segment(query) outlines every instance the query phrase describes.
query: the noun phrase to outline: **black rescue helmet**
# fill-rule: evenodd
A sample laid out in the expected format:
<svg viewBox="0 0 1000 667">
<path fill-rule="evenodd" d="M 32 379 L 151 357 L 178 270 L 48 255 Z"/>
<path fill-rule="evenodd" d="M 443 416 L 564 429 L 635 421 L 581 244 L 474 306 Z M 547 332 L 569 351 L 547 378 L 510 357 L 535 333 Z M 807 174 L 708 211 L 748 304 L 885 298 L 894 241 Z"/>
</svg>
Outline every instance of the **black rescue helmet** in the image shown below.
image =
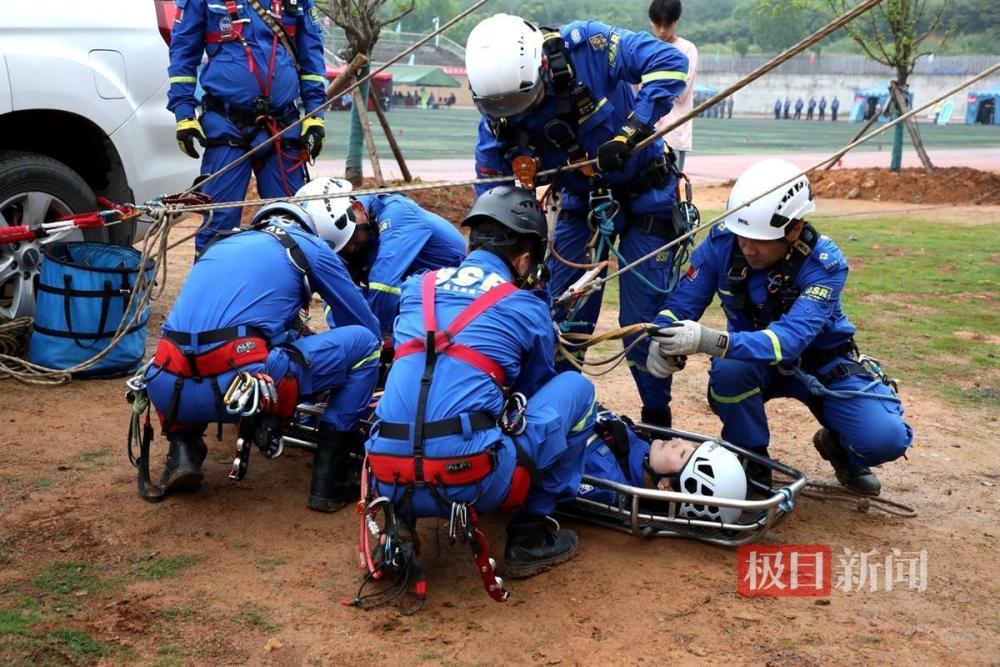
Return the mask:
<svg viewBox="0 0 1000 667">
<path fill-rule="evenodd" d="M 548 228 L 545 216 L 531 191 L 520 187 L 502 185 L 488 190 L 476 200 L 461 225 L 474 228 L 480 222 L 493 221 L 507 228 L 516 236 L 532 236 L 542 241 L 547 240 Z"/>
</svg>

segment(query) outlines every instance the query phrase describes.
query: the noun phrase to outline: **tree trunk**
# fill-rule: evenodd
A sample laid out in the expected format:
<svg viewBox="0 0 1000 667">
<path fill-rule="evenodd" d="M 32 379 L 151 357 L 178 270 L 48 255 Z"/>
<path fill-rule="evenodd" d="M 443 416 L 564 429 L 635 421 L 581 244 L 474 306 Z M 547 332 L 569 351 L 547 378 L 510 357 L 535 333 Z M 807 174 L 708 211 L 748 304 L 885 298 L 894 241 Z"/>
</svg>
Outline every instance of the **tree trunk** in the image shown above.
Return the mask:
<svg viewBox="0 0 1000 667">
<path fill-rule="evenodd" d="M 379 187 L 384 187 L 386 184 L 382 173 L 369 118 L 367 112 L 367 105 L 366 100 L 359 88 L 353 91 L 353 107 L 357 112 L 362 128 L 363 134 L 368 150 L 369 158 L 376 181 Z"/>
<path fill-rule="evenodd" d="M 356 187 L 360 187 L 363 179 L 363 173 L 364 133 L 357 103 L 352 103 L 351 118 L 348 146 L 345 169 L 345 178 Z M 361 100 L 367 100 L 369 92 L 369 82 L 365 82 L 360 88 Z M 359 73 L 362 77 L 366 76 L 371 69 L 367 63 L 361 69 Z"/>
<path fill-rule="evenodd" d="M 848 145 L 853 143 L 860 139 L 879 118 L 887 113 L 893 104 L 891 98 L 870 118 L 866 121 L 864 125 L 848 143 Z M 828 171 L 849 151 L 843 150 L 833 156 L 822 171 Z"/>
<path fill-rule="evenodd" d="M 923 146 L 919 131 L 914 118 L 909 118 L 905 123 L 911 138 L 912 143 L 925 169 L 928 174 L 932 173 L 934 168 L 927 153 Z M 897 86 L 895 82 L 890 82 L 890 92 L 895 101 L 896 106 L 900 109 L 900 113 L 906 113 L 909 109 L 909 107 L 905 93 L 906 91 L 905 87 Z"/>
<path fill-rule="evenodd" d="M 399 146 L 390 127 L 377 95 L 373 94 L 371 99 L 374 101 L 374 110 L 393 154 L 400 168 L 404 180 L 407 184 L 412 182 L 412 177 Z"/>
</svg>

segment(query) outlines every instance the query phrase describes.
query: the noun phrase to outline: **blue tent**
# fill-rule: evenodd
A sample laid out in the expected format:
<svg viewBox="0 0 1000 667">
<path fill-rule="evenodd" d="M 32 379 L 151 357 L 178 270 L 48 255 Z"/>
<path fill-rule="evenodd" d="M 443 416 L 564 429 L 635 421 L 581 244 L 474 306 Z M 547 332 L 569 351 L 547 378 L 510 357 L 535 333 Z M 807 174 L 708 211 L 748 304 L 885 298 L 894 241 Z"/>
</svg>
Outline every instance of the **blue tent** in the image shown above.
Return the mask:
<svg viewBox="0 0 1000 667">
<path fill-rule="evenodd" d="M 992 89 L 986 91 L 970 92 L 968 96 L 965 123 L 970 124 L 980 123 L 985 124 L 1000 124 L 1000 83 Z"/>
<path fill-rule="evenodd" d="M 865 90 L 855 91 L 854 102 L 849 118 L 853 122 L 861 122 L 868 119 L 884 107 L 890 96 L 888 83 Z M 891 120 L 897 116 L 896 112 L 879 115 L 878 121 L 883 122 Z M 907 96 L 907 102 L 912 108 L 913 96 L 911 91 Z"/>
</svg>

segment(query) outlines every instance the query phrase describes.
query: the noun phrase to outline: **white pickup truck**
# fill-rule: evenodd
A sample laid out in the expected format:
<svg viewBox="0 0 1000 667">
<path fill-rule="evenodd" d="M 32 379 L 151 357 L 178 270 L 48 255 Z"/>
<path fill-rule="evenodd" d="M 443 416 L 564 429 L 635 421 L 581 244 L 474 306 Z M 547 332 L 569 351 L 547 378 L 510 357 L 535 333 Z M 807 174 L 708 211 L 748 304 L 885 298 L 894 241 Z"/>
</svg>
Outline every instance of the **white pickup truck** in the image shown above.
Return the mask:
<svg viewBox="0 0 1000 667">
<path fill-rule="evenodd" d="M 94 210 L 96 194 L 118 202 L 142 203 L 160 194 L 179 192 L 191 184 L 200 164 L 178 151 L 173 115 L 166 110 L 168 47 L 175 9 L 173 0 L 51 0 L 35 4 L 30 2 L 5 3 L 0 28 L 0 227 L 51 221 L 67 213 Z M 36 277 L 43 241 L 0 245 L 0 319 L 33 314 Z M 98 231 L 98 239 L 119 243 L 132 243 L 136 227 L 121 225 Z"/>
</svg>

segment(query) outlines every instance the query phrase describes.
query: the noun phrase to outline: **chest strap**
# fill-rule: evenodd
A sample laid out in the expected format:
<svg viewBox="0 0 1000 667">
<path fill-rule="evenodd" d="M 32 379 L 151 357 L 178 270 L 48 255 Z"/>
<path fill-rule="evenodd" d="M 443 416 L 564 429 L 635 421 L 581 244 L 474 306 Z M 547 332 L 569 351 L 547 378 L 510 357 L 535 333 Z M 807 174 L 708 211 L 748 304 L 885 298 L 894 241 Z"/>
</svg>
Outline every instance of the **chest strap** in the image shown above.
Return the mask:
<svg viewBox="0 0 1000 667">
<path fill-rule="evenodd" d="M 437 272 L 428 272 L 424 277 L 421 285 L 424 322 L 425 331 L 433 335 L 433 347 L 435 355 L 440 354 L 460 360 L 473 366 L 482 371 L 501 387 L 505 385 L 506 377 L 502 366 L 484 354 L 468 346 L 455 342 L 454 337 L 479 316 L 502 299 L 518 289 L 510 282 L 495 286 L 478 297 L 456 316 L 446 330 L 438 330 L 435 309 L 435 292 Z M 428 351 L 426 339 L 414 338 L 402 344 L 396 351 L 395 358 L 398 359 L 415 353 Z"/>
<path fill-rule="evenodd" d="M 752 323 L 755 331 L 763 329 L 789 311 L 802 290 L 795 284 L 795 279 L 806 259 L 810 256 L 820 236 L 811 225 L 806 222 L 799 238 L 792 244 L 788 252 L 768 274 L 766 300 L 760 307 L 754 305 L 749 293 L 749 279 L 750 267 L 739 246 L 737 238 L 733 237 L 727 280 L 729 288 L 733 295 L 733 306 L 735 310 L 744 313 Z"/>
</svg>

